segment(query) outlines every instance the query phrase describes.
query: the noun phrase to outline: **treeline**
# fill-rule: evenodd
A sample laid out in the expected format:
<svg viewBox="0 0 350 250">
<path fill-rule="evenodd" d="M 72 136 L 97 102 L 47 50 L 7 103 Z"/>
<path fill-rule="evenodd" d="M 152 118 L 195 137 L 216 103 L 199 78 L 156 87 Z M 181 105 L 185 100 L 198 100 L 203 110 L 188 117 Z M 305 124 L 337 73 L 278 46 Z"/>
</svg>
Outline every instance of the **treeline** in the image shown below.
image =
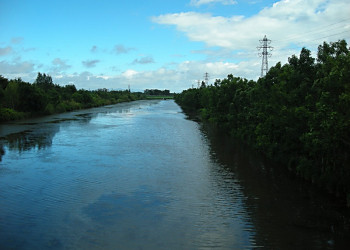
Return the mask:
<svg viewBox="0 0 350 250">
<path fill-rule="evenodd" d="M 144 93 L 145 95 L 160 96 L 169 96 L 170 94 L 170 90 L 166 90 L 152 89 L 146 89 L 145 91 L 144 89 Z"/>
<path fill-rule="evenodd" d="M 74 85 L 61 86 L 53 83 L 51 76 L 44 74 L 38 73 L 36 80 L 33 84 L 25 82 L 20 79 L 9 80 L 0 75 L 0 121 L 6 121 L 24 118 L 36 115 L 44 115 L 81 109 L 130 101 L 144 98 L 142 93 L 132 93 L 128 90 L 122 91 L 109 91 L 106 89 L 102 89 L 91 91 L 81 89 L 78 91 Z"/>
<path fill-rule="evenodd" d="M 211 121 L 235 137 L 239 138 L 261 151 L 270 158 L 282 164 L 303 178 L 345 198 L 350 206 L 350 54 L 345 39 L 334 43 L 324 43 L 318 47 L 317 59 L 311 57 L 311 52 L 305 48 L 301 50 L 299 58 L 293 54 L 285 65 L 278 63 L 270 69 L 266 76 L 256 81 L 244 79 L 230 75 L 225 79 L 216 81 L 213 85 L 196 89 L 188 89 L 175 96 L 175 100 L 185 109 L 190 109 L 199 111 L 203 119 Z"/>
</svg>

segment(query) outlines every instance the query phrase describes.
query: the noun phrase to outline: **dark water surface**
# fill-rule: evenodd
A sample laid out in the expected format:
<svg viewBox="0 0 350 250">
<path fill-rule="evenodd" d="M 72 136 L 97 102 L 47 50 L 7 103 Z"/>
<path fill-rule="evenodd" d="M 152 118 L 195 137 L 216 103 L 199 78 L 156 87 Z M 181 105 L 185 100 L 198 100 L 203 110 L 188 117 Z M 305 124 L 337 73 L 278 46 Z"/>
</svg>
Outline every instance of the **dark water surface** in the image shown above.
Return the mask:
<svg viewBox="0 0 350 250">
<path fill-rule="evenodd" d="M 173 101 L 138 101 L 123 104 L 7 124 L 0 126 L 0 249 L 222 249 L 345 249 L 350 245 L 348 212 L 330 199 L 319 195 L 313 190 L 272 168 L 252 152 L 243 146 L 215 133 L 188 119 Z"/>
</svg>

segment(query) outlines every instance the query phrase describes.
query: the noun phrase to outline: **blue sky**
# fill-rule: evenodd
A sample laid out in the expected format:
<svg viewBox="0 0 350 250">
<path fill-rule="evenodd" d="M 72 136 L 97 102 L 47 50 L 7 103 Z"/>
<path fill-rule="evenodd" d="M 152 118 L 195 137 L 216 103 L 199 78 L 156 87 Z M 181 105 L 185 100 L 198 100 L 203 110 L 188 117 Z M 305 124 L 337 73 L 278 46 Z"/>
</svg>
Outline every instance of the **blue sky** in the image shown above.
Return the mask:
<svg viewBox="0 0 350 250">
<path fill-rule="evenodd" d="M 205 71 L 209 73 L 210 83 L 219 78 L 223 78 L 230 74 L 255 80 L 260 76 L 261 59 L 256 48 L 265 34 L 271 41 L 274 48 L 268 66 L 272 66 L 279 61 L 286 63 L 289 56 L 299 53 L 302 47 L 306 47 L 314 52 L 323 41 L 335 41 L 345 38 L 349 43 L 350 33 L 350 2 L 346 0 L 289 0 L 275 1 L 247 0 L 179 0 L 175 1 L 159 0 L 154 1 L 128 0 L 110 1 L 54 0 L 48 1 L 30 0 L 0 0 L 0 74 L 11 79 L 19 77 L 26 81 L 33 82 L 38 72 L 50 74 L 53 78 L 54 82 L 61 85 L 74 84 L 79 88 L 90 89 L 104 88 L 113 89 L 126 89 L 130 83 L 132 90 L 139 91 L 148 88 L 170 89 L 177 92 L 197 84 L 197 80 L 203 80 Z"/>
</svg>

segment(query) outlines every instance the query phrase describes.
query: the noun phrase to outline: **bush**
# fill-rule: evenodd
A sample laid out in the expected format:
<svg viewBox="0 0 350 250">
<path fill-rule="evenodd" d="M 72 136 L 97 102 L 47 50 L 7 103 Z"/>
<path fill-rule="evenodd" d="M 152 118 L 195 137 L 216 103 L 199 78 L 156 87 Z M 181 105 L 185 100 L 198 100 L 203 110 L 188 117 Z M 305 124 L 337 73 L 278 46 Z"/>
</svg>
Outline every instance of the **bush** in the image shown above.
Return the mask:
<svg viewBox="0 0 350 250">
<path fill-rule="evenodd" d="M 50 103 L 48 104 L 47 104 L 44 110 L 44 113 L 48 115 L 56 113 L 55 112 L 54 106 Z"/>
<path fill-rule="evenodd" d="M 14 109 L 4 108 L 0 108 L 0 121 L 6 121 L 22 119 L 26 117 L 26 114 L 22 112 L 18 112 L 13 110 Z"/>
</svg>

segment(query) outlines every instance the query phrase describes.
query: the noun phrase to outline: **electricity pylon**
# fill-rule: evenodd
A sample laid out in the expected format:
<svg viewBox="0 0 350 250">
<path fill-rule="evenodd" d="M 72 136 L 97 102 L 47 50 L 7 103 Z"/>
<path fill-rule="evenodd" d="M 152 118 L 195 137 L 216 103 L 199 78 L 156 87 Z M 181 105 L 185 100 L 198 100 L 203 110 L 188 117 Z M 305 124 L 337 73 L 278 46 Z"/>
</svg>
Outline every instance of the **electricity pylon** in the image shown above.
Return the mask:
<svg viewBox="0 0 350 250">
<path fill-rule="evenodd" d="M 209 73 L 206 72 L 204 76 L 205 78 L 205 83 L 207 87 L 208 85 L 209 77 Z"/>
<path fill-rule="evenodd" d="M 261 74 L 261 77 L 263 77 L 265 71 L 265 75 L 268 71 L 268 57 L 271 57 L 272 54 L 268 52 L 268 48 L 271 52 L 273 48 L 273 47 L 269 45 L 271 42 L 271 40 L 269 39 L 267 39 L 266 34 L 263 39 L 258 41 L 261 43 L 261 44 L 262 45 L 257 47 L 258 50 L 263 49 L 261 54 L 260 52 L 259 55 L 260 56 L 262 56 Z"/>
</svg>

